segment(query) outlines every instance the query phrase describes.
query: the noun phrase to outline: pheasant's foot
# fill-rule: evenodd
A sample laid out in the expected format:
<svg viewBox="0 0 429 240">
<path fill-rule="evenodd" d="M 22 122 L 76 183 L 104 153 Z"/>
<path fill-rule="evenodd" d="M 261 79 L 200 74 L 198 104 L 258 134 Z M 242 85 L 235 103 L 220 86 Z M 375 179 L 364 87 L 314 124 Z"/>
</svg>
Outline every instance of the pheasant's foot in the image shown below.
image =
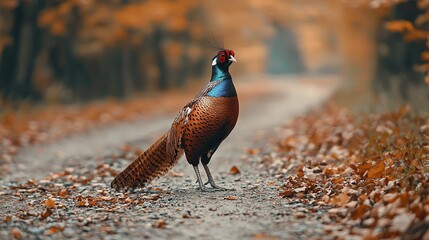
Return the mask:
<svg viewBox="0 0 429 240">
<path fill-rule="evenodd" d="M 200 190 L 202 192 L 212 192 L 216 191 L 216 189 L 204 187 L 200 188 L 202 187 L 197 187 L 196 190 Z"/>
<path fill-rule="evenodd" d="M 210 184 L 213 190 L 214 189 L 217 191 L 235 191 L 235 189 L 233 189 L 221 187 L 213 183 Z"/>
<path fill-rule="evenodd" d="M 215 191 L 214 189 L 205 187 L 205 185 L 204 185 L 199 172 L 198 166 L 194 166 L 194 168 L 197 178 L 197 182 L 199 186 L 198 185 L 197 190 L 199 190 L 203 192 L 211 192 Z"/>
<path fill-rule="evenodd" d="M 216 185 L 210 171 L 207 165 L 203 165 L 204 168 L 208 177 L 208 180 L 204 185 L 210 184 L 213 190 L 214 188 L 215 190 L 216 191 L 235 191 L 235 189 L 230 189 L 218 186 L 219 185 Z"/>
<path fill-rule="evenodd" d="M 210 181 L 206 181 L 208 182 L 204 183 L 204 186 L 210 184 L 212 188 L 210 189 L 214 189 L 216 191 L 235 191 L 235 189 L 232 189 L 221 187 L 217 185 L 213 182 L 214 183 L 210 183 Z"/>
</svg>

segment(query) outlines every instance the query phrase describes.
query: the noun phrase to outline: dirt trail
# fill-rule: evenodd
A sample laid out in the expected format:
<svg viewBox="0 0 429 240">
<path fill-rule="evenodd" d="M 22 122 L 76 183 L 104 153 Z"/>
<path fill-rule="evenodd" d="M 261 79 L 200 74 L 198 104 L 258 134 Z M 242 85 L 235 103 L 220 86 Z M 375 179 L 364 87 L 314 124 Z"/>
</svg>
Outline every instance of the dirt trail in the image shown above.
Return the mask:
<svg viewBox="0 0 429 240">
<path fill-rule="evenodd" d="M 75 228 L 74 225 L 66 223 L 62 237 L 75 239 L 79 234 L 91 232 L 89 237 L 118 239 L 125 237 L 130 238 L 209 239 L 235 239 L 259 237 L 307 237 L 299 235 L 303 230 L 314 229 L 314 234 L 322 236 L 323 232 L 316 221 L 295 219 L 289 216 L 290 209 L 302 206 L 294 205 L 284 205 L 278 195 L 276 187 L 271 184 L 274 180 L 243 157 L 243 149 L 256 146 L 269 137 L 275 127 L 280 125 L 289 119 L 310 109 L 323 101 L 333 90 L 332 84 L 332 80 L 318 79 L 297 80 L 291 79 L 272 79 L 266 83 L 271 84 L 278 90 L 269 96 L 241 105 L 239 120 L 235 129 L 219 148 L 215 154 L 209 166 L 218 184 L 236 190 L 229 192 L 202 193 L 195 189 L 196 185 L 193 169 L 183 158 L 172 171 L 183 173 L 183 177 L 176 177 L 168 175 L 157 180 L 150 185 L 154 188 L 161 188 L 165 191 L 157 201 L 150 201 L 124 209 L 122 213 L 108 213 L 108 219 L 121 218 L 120 224 L 114 224 L 115 233 L 106 236 L 104 232 L 97 232 L 97 222 L 87 231 Z M 156 137 L 170 127 L 173 116 L 159 116 L 154 118 L 118 125 L 71 137 L 50 145 L 35 146 L 24 150 L 17 156 L 18 164 L 10 167 L 15 173 L 0 181 L 1 185 L 6 186 L 11 182 L 31 178 L 38 179 L 52 172 L 61 171 L 66 167 L 85 168 L 91 169 L 98 162 L 117 149 L 125 143 L 144 148 L 148 147 Z M 101 213 L 94 208 L 74 213 L 84 217 L 107 213 Z M 13 201 L 0 208 L 0 214 L 13 210 Z M 152 224 L 160 219 L 167 223 L 166 228 L 154 228 Z M 232 175 L 228 173 L 233 164 L 242 172 L 238 175 Z M 32 232 L 31 224 L 19 227 Z M 8 236 L 9 232 L 2 228 L 0 236 Z M 226 200 L 226 196 L 235 196 L 237 200 Z M 142 191 L 135 194 L 151 195 Z M 122 169 L 127 162 L 123 161 Z M 106 183 L 110 183 L 111 177 Z"/>
</svg>

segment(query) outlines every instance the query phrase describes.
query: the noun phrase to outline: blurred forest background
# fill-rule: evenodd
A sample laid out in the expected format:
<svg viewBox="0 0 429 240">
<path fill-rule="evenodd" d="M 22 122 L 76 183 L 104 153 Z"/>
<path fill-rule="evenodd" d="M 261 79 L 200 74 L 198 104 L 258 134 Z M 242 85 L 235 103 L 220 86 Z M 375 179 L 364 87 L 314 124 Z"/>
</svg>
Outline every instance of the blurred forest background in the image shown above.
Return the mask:
<svg viewBox="0 0 429 240">
<path fill-rule="evenodd" d="M 207 47 L 207 37 L 213 35 L 225 41 L 225 47 L 235 51 L 239 62 L 231 70 L 236 79 L 256 79 L 271 75 L 296 74 L 309 74 L 316 75 L 339 74 L 343 83 L 336 97 L 342 101 L 357 104 L 369 110 L 391 110 L 408 103 L 416 110 L 426 111 L 429 106 L 429 88 L 425 84 L 425 72 L 428 68 L 427 34 L 429 1 L 367 0 L 263 0 L 210 1 L 181 0 L 0 0 L 0 105 L 20 101 L 39 103 L 71 103 L 84 102 L 112 97 L 121 99 L 175 88 L 185 88 L 198 81 L 208 81 L 211 58 L 217 51 Z"/>
</svg>

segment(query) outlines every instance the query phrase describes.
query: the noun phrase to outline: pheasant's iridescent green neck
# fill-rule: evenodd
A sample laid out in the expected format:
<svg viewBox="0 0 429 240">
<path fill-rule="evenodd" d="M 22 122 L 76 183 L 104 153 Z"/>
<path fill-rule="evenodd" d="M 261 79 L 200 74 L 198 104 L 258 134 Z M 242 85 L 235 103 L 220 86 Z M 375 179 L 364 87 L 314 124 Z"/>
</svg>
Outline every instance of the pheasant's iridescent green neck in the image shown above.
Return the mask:
<svg viewBox="0 0 429 240">
<path fill-rule="evenodd" d="M 213 97 L 219 98 L 220 97 L 233 97 L 237 96 L 237 95 L 233 82 L 231 78 L 228 79 L 220 80 L 219 79 L 220 83 L 213 87 L 207 94 L 208 96 Z"/>
<path fill-rule="evenodd" d="M 231 76 L 229 72 L 228 73 L 228 68 L 226 69 L 222 69 L 217 65 L 213 65 L 212 68 L 212 74 L 211 79 L 210 81 L 212 82 L 225 79 L 231 79 Z"/>
<path fill-rule="evenodd" d="M 219 98 L 220 97 L 232 97 L 237 96 L 236 91 L 234 85 L 232 81 L 232 77 L 228 71 L 228 66 L 225 68 L 221 68 L 217 65 L 213 65 L 212 68 L 212 76 L 210 81 L 213 82 L 218 82 L 218 84 L 211 89 L 207 94 L 208 96 L 213 97 Z"/>
<path fill-rule="evenodd" d="M 210 90 L 207 94 L 207 96 L 218 98 L 223 97 L 233 97 L 237 96 L 237 95 L 233 82 L 231 78 L 227 78 L 229 79 L 217 80 L 220 82 Z"/>
</svg>

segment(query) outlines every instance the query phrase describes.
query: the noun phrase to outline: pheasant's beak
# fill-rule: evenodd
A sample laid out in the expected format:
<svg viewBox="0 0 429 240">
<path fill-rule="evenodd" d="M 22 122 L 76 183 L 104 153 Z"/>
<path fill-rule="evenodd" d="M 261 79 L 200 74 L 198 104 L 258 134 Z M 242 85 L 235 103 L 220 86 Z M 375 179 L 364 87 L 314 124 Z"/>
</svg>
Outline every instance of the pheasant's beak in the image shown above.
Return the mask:
<svg viewBox="0 0 429 240">
<path fill-rule="evenodd" d="M 236 62 L 238 61 L 233 57 L 235 56 L 230 55 L 229 61 Z"/>
</svg>

